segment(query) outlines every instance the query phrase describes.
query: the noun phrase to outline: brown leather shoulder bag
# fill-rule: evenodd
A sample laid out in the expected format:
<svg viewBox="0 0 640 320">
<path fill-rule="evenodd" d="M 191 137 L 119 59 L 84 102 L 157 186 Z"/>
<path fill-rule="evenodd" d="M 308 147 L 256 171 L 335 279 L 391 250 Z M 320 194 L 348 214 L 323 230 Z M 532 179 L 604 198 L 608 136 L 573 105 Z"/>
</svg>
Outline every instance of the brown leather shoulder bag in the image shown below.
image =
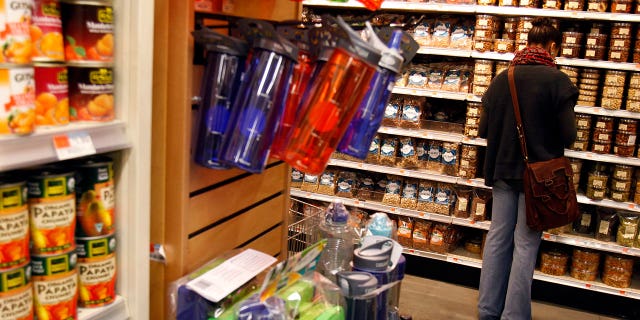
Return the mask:
<svg viewBox="0 0 640 320">
<path fill-rule="evenodd" d="M 525 197 L 527 221 L 527 225 L 532 229 L 540 231 L 565 225 L 573 222 L 579 215 L 576 193 L 573 182 L 573 173 L 570 163 L 567 158 L 563 156 L 549 160 L 532 163 L 529 160 L 525 137 L 514 78 L 514 67 L 510 66 L 508 70 L 508 78 L 515 116 L 518 135 L 520 140 L 520 144 L 525 163 L 525 171 L 523 175 L 523 182 Z"/>
</svg>

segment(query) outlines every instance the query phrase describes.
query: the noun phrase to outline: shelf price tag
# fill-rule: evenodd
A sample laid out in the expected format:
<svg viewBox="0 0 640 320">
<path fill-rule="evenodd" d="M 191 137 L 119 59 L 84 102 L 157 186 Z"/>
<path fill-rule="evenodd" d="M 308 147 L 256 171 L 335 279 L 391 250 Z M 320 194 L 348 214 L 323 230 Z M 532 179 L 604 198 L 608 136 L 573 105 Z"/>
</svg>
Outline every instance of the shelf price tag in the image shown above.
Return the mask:
<svg viewBox="0 0 640 320">
<path fill-rule="evenodd" d="M 620 295 L 625 296 L 626 296 L 627 293 L 625 292 L 627 291 L 621 290 L 619 292 Z"/>
<path fill-rule="evenodd" d="M 96 154 L 96 149 L 88 132 L 72 132 L 65 134 L 53 136 L 53 144 L 58 160 L 65 160 L 89 155 Z"/>
<path fill-rule="evenodd" d="M 628 247 L 623 247 L 621 251 L 626 254 L 628 254 L 630 250 L 629 249 Z"/>
<path fill-rule="evenodd" d="M 586 283 L 585 286 L 587 289 L 591 289 L 592 285 L 588 283 Z"/>
</svg>

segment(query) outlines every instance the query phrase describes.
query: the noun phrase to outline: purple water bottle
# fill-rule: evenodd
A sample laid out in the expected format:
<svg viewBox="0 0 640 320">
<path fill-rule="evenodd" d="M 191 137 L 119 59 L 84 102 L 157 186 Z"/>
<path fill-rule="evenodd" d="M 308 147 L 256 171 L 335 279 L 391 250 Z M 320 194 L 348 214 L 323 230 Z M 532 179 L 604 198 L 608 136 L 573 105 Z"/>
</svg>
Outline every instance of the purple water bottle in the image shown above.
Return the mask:
<svg viewBox="0 0 640 320">
<path fill-rule="evenodd" d="M 239 91 L 239 95 L 233 107 L 232 115 L 227 127 L 228 133 L 223 142 L 223 163 L 254 173 L 263 172 L 275 132 L 275 128 L 283 109 L 292 71 L 297 59 L 297 49 L 295 45 L 276 35 L 273 26 L 259 25 L 253 44 L 250 64 L 242 80 Z M 252 22 L 252 27 L 257 24 Z"/>
<path fill-rule="evenodd" d="M 401 45 L 402 41 L 414 41 L 411 37 L 400 30 L 395 30 L 392 34 L 388 46 L 383 43 L 374 32 L 371 25 L 368 21 L 366 24 L 369 39 L 369 43 L 381 51 L 382 57 L 378 65 L 378 69 L 371 82 L 367 93 L 360 105 L 338 147 L 340 152 L 362 159 L 366 158 L 372 141 L 380 126 L 386 106 L 395 82 L 396 76 L 400 71 L 403 64 L 404 58 L 401 52 Z M 415 55 L 415 50 L 411 55 Z"/>
<path fill-rule="evenodd" d="M 223 169 L 229 167 L 221 163 L 221 154 L 222 140 L 226 130 L 231 108 L 237 95 L 241 75 L 244 69 L 246 57 L 248 50 L 248 45 L 245 41 L 223 35 L 207 29 L 200 29 L 193 33 L 196 42 L 203 43 L 207 52 L 205 72 L 202 81 L 200 92 L 201 101 L 199 110 L 194 158 L 195 162 L 202 166 L 215 169 Z"/>
</svg>

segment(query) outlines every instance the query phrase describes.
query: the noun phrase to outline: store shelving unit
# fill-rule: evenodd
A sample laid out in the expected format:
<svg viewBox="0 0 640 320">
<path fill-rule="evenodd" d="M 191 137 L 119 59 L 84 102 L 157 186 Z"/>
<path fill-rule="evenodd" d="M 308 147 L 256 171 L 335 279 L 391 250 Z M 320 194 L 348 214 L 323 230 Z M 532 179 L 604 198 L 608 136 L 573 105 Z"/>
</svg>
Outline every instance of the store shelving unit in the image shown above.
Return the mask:
<svg viewBox="0 0 640 320">
<path fill-rule="evenodd" d="M 17 136 L 5 137 L 0 137 L 0 154 L 7 155 L 13 155 L 0 158 L 0 171 L 4 171 L 22 168 L 57 161 L 57 156 L 52 142 L 54 136 L 72 133 L 86 133 L 90 136 L 97 153 L 104 153 L 114 151 L 123 150 L 131 147 L 130 137 L 126 134 L 126 123 L 120 119 L 115 121 L 104 123 L 97 122 L 91 123 L 72 123 L 66 126 L 47 128 L 38 128 L 35 133 L 28 136 L 21 137 Z"/>
<path fill-rule="evenodd" d="M 640 22 L 640 14 L 626 14 L 490 6 L 403 2 L 399 1 L 387 1 L 382 4 L 382 10 L 417 13 L 478 14 L 488 14 L 500 16 L 541 16 L 564 19 L 612 21 L 619 22 Z M 354 169 L 457 184 L 485 188 L 483 179 L 465 179 L 429 172 L 425 170 L 413 170 L 369 164 L 363 162 L 332 159 L 329 166 Z M 468 219 L 462 219 L 390 206 L 376 202 L 345 198 L 338 198 L 348 205 L 361 208 L 475 228 L 487 230 L 491 222 L 474 222 Z M 543 240 L 569 245 L 640 257 L 640 249 L 627 247 L 571 234 L 557 234 L 543 233 Z M 579 281 L 570 277 L 554 277 L 536 271 L 535 278 L 541 280 L 640 300 L 640 281 L 635 280 L 631 289 L 622 290 L 607 286 L 598 281 L 592 282 Z M 381 127 L 379 132 L 385 134 L 485 146 L 487 140 L 468 137 L 461 134 L 422 129 L 409 129 Z M 502 61 L 510 61 L 514 57 L 513 53 L 482 52 L 467 50 L 443 48 L 421 47 L 417 54 Z M 640 64 L 565 58 L 561 57 L 555 59 L 558 65 L 626 71 L 640 72 Z M 412 88 L 396 87 L 392 93 L 456 101 L 479 102 L 481 98 L 471 94 Z M 449 254 L 441 254 L 410 249 L 405 249 L 405 253 L 473 267 L 481 267 L 479 257 L 470 256 L 462 249 Z M 569 157 L 613 164 L 624 164 L 640 167 L 640 158 L 601 154 L 569 150 L 565 150 L 565 155 Z M 599 107 L 578 106 L 573 110 L 577 113 L 623 118 L 640 119 L 640 113 L 621 110 L 609 110 Z M 606 199 L 596 201 L 579 194 L 577 199 L 580 203 L 631 211 L 640 214 L 640 205 L 629 202 L 618 202 Z M 364 9 L 360 2 L 352 0 L 345 3 L 333 2 L 325 0 L 308 0 L 303 2 L 303 6 L 339 11 L 345 9 Z M 337 197 L 291 189 L 291 195 L 308 199 L 323 201 L 332 201 Z"/>
<path fill-rule="evenodd" d="M 79 133 L 90 137 L 97 154 L 108 153 L 113 157 L 116 170 L 116 225 L 118 246 L 117 251 L 117 299 L 108 306 L 90 309 L 79 309 L 78 318 L 82 320 L 106 320 L 149 319 L 149 219 L 151 116 L 153 38 L 147 35 L 153 33 L 154 17 L 147 12 L 154 7 L 154 0 L 133 1 L 113 0 L 113 6 L 117 16 L 115 27 L 115 98 L 116 120 L 102 123 L 74 123 L 54 128 L 37 128 L 33 134 L 26 136 L 5 136 L 0 138 L 0 172 L 17 169 L 24 169 L 47 163 L 54 163 L 58 160 L 53 143 L 53 136 Z"/>
<path fill-rule="evenodd" d="M 632 280 L 632 287 L 623 289 L 608 286 L 600 281 L 584 281 L 573 278 L 567 275 L 563 276 L 556 276 L 545 274 L 536 270 L 534 273 L 534 279 L 573 287 L 624 297 L 635 299 L 640 299 L 640 279 L 636 278 Z M 403 253 L 411 255 L 432 259 L 444 261 L 451 263 L 477 268 L 481 268 L 482 262 L 478 255 L 471 254 L 461 249 L 458 249 L 451 253 L 443 254 L 436 253 L 411 249 L 405 249 Z"/>
</svg>

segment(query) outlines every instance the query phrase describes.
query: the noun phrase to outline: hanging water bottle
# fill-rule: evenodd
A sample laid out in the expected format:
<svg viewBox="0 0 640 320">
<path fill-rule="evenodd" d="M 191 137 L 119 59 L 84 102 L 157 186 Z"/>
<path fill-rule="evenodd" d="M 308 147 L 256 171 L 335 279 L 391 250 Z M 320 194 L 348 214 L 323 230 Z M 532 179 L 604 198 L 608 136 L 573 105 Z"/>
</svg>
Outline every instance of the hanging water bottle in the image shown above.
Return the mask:
<svg viewBox="0 0 640 320">
<path fill-rule="evenodd" d="M 222 35 L 208 29 L 201 29 L 193 32 L 195 41 L 204 44 L 207 53 L 205 70 L 202 81 L 200 92 L 201 102 L 199 110 L 197 130 L 198 130 L 195 147 L 194 160 L 197 164 L 214 169 L 221 169 L 229 167 L 221 163 L 221 154 L 222 140 L 226 130 L 231 108 L 237 95 L 240 82 L 240 77 L 244 69 L 246 56 L 248 51 L 248 44 L 242 40 Z"/>
<path fill-rule="evenodd" d="M 327 243 L 320 257 L 316 270 L 335 283 L 336 279 L 336 272 L 351 270 L 350 263 L 352 259 L 354 246 L 355 232 L 348 224 L 349 213 L 340 200 L 330 204 L 325 213 L 325 219 L 319 224 L 319 237 L 327 239 Z"/>
<path fill-rule="evenodd" d="M 309 50 L 308 37 L 305 30 L 297 30 L 293 31 L 285 29 L 288 33 L 300 32 L 300 35 L 294 35 L 293 38 L 298 38 L 296 42 L 298 49 L 298 62 L 294 67 L 290 82 L 288 94 L 275 136 L 271 147 L 270 156 L 277 159 L 282 159 L 285 151 L 291 129 L 295 122 L 299 109 L 300 104 L 310 79 L 315 63 Z"/>
<path fill-rule="evenodd" d="M 275 128 L 284 106 L 290 78 L 297 56 L 297 48 L 284 39 L 276 37 L 273 27 L 260 35 L 253 41 L 253 46 L 250 65 L 241 83 L 239 91 L 240 95 L 234 105 L 228 132 L 223 144 L 223 161 L 228 164 L 253 173 L 258 173 L 264 170 L 272 140 L 275 133 Z"/>
<path fill-rule="evenodd" d="M 285 161 L 295 168 L 303 172 L 311 174 L 320 174 L 326 166 L 331 154 L 335 149 L 362 99 L 375 72 L 380 56 L 376 50 L 359 38 L 342 19 L 338 19 L 342 26 L 352 32 L 350 41 L 340 40 L 338 45 L 334 50 L 329 60 L 313 83 L 308 97 L 303 103 L 302 109 L 304 114 L 293 130 L 286 151 Z"/>
<path fill-rule="evenodd" d="M 352 120 L 339 145 L 338 150 L 343 153 L 362 159 L 366 158 L 372 141 L 378 130 L 383 117 L 385 109 L 395 82 L 396 76 L 400 71 L 402 67 L 404 58 L 401 52 L 401 42 L 414 41 L 409 35 L 404 33 L 400 30 L 394 30 L 388 46 L 383 43 L 374 32 L 373 28 L 369 22 L 366 22 L 366 29 L 369 39 L 369 43 L 381 51 L 382 57 L 378 65 L 379 67 L 370 84 L 369 89 Z M 412 53 L 406 54 L 413 56 L 416 51 Z"/>
</svg>

